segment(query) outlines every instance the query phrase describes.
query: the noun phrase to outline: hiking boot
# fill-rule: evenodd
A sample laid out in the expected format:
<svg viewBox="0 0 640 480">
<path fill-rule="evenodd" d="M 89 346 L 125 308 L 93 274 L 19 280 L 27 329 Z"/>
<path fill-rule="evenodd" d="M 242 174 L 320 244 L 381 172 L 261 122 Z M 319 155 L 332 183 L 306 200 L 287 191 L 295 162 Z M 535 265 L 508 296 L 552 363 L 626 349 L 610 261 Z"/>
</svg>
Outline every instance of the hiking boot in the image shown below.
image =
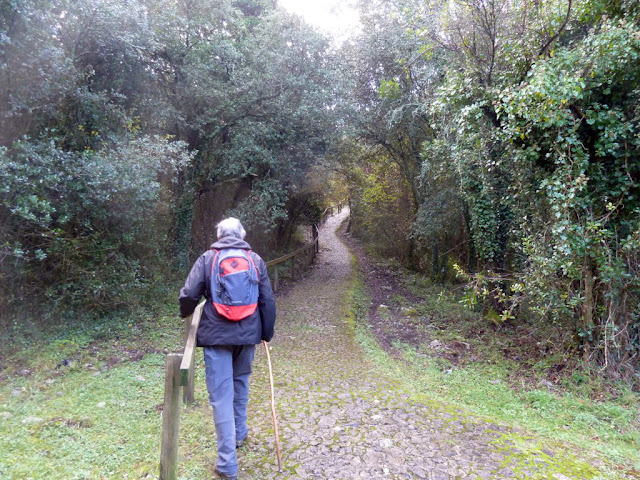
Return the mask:
<svg viewBox="0 0 640 480">
<path fill-rule="evenodd" d="M 237 474 L 228 474 L 221 472 L 217 469 L 215 469 L 215 472 L 221 479 L 226 480 L 238 480 L 238 478 Z"/>
<path fill-rule="evenodd" d="M 236 449 L 242 448 L 246 443 L 247 441 L 247 436 L 244 437 L 244 438 L 236 442 Z"/>
</svg>

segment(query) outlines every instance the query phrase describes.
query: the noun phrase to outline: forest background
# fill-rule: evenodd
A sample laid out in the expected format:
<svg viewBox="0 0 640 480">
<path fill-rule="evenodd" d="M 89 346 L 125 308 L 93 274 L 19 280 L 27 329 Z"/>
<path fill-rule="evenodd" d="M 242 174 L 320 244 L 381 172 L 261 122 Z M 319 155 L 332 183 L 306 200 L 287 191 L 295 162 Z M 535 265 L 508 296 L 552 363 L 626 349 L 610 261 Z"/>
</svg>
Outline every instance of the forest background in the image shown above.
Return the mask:
<svg viewBox="0 0 640 480">
<path fill-rule="evenodd" d="M 496 327 L 524 321 L 549 335 L 551 345 L 610 378 L 620 378 L 637 387 L 640 346 L 640 155 L 640 6 L 634 0 L 397 0 L 360 2 L 361 32 L 338 44 L 268 0 L 103 1 L 7 0 L 0 5 L 0 324 L 5 339 L 66 324 L 69 318 L 95 321 L 153 299 L 161 288 L 171 288 L 210 241 L 215 223 L 227 214 L 242 218 L 254 248 L 270 259 L 292 247 L 298 227 L 318 221 L 323 208 L 348 195 L 351 208 L 350 231 L 374 254 L 426 275 L 434 282 L 466 287 L 462 300 Z"/>
</svg>

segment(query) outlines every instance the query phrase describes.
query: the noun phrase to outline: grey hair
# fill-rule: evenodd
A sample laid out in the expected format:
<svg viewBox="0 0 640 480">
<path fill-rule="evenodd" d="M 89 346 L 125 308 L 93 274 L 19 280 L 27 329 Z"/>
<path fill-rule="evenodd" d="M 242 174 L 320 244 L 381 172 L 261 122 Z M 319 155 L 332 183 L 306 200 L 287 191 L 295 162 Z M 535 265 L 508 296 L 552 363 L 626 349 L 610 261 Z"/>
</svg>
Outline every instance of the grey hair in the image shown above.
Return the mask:
<svg viewBox="0 0 640 480">
<path fill-rule="evenodd" d="M 230 217 L 223 220 L 217 224 L 217 238 L 220 239 L 224 237 L 229 236 L 235 237 L 240 239 L 244 239 L 246 235 L 246 232 L 239 220 L 233 217 Z"/>
</svg>

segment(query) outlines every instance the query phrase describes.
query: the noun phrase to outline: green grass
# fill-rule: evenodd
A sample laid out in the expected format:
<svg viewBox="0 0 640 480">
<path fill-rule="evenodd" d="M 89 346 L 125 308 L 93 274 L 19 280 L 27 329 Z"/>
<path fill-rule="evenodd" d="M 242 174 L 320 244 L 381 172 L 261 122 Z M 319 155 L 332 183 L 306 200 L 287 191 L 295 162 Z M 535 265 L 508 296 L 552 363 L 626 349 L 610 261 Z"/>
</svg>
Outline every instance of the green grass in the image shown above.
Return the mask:
<svg viewBox="0 0 640 480">
<path fill-rule="evenodd" d="M 526 384 L 513 381 L 517 373 L 514 363 L 498 354 L 500 348 L 474 336 L 484 321 L 481 316 L 462 307 L 451 294 L 440 295 L 439 290 L 414 277 L 410 277 L 407 282 L 414 295 L 418 294 L 424 300 L 418 305 L 412 305 L 419 313 L 432 320 L 432 336 L 444 342 L 456 340 L 469 342 L 479 353 L 479 361 L 463 363 L 457 367 L 430 351 L 427 345 L 415 346 L 398 343 L 394 344 L 395 354 L 391 355 L 379 346 L 366 326 L 369 301 L 358 279 L 355 284 L 352 299 L 353 322 L 356 326 L 356 337 L 364 349 L 380 368 L 399 379 L 413 391 L 417 398 L 439 401 L 494 422 L 517 427 L 552 448 L 561 451 L 565 461 L 558 461 L 555 472 L 580 478 L 640 478 L 640 418 L 638 414 L 639 395 L 618 384 L 618 398 L 601 401 L 592 400 L 594 389 L 602 385 L 587 376 L 579 384 L 593 382 L 587 389 L 577 387 L 562 391 L 551 391 L 547 388 L 532 388 L 531 372 Z M 520 434 L 509 434 L 503 440 L 516 445 L 522 453 L 531 450 L 531 440 L 521 438 Z M 391 302 L 397 306 L 407 305 L 409 301 L 396 294 Z M 519 466 L 525 465 L 527 456 L 523 453 L 523 458 L 513 460 Z M 595 468 L 576 457 L 587 459 L 599 467 Z M 536 365 L 542 372 L 544 367 Z"/>
<path fill-rule="evenodd" d="M 416 374 L 413 381 L 418 389 L 430 392 L 438 397 L 462 406 L 472 412 L 522 427 L 560 441 L 569 442 L 587 449 L 597 451 L 613 462 L 620 463 L 631 461 L 637 467 L 640 463 L 640 434 L 637 423 L 638 406 L 616 401 L 596 402 L 586 397 L 580 397 L 570 393 L 556 393 L 541 389 L 527 390 L 516 390 L 506 381 L 507 371 L 502 365 L 471 366 L 452 370 L 448 373 L 437 367 L 432 359 L 417 356 L 414 350 L 407 348 L 403 353 L 403 359 Z"/>
<path fill-rule="evenodd" d="M 161 424 L 160 414 L 156 406 L 162 402 L 163 394 L 164 356 L 157 354 L 146 355 L 140 362 L 130 362 L 101 373 L 79 369 L 55 378 L 38 377 L 25 379 L 15 379 L 2 385 L 0 391 L 1 411 L 6 412 L 0 425 L 0 478 L 23 479 L 61 478 L 72 479 L 123 478 L 125 473 L 140 479 L 157 470 Z"/>
<path fill-rule="evenodd" d="M 70 319 L 64 327 L 46 328 L 26 335 L 36 343 L 25 340 L 9 342 L 6 332 L 2 343 L 12 347 L 10 352 L 3 352 L 3 369 L 0 385 L 0 479 L 15 480 L 71 480 L 158 479 L 162 428 L 162 407 L 164 400 L 165 350 L 178 351 L 183 343 L 183 323 L 176 314 L 175 298 L 169 298 L 153 314 L 142 310 L 127 316 L 117 316 L 86 322 Z M 179 479 L 196 480 L 212 477 L 215 466 L 216 448 L 215 431 L 205 385 L 202 350 L 196 349 L 195 404 L 180 407 Z M 250 464 L 263 465 L 268 472 L 273 462 L 271 451 L 259 452 L 248 449 L 243 455 L 252 457 Z M 261 472 L 243 472 L 243 479 L 254 480 L 262 478 Z M 11 334 L 18 339 L 20 330 L 16 329 Z M 66 359 L 69 365 L 60 365 Z"/>
<path fill-rule="evenodd" d="M 37 332 L 26 329 L 23 336 L 17 328 L 3 334 L 3 368 L 0 390 L 0 479 L 132 479 L 157 478 L 162 422 L 161 418 L 164 384 L 164 347 L 176 352 L 182 342 L 183 322 L 176 317 L 175 307 L 134 313 L 89 321 L 76 318 L 60 319 L 60 323 L 52 328 L 41 327 Z"/>
</svg>

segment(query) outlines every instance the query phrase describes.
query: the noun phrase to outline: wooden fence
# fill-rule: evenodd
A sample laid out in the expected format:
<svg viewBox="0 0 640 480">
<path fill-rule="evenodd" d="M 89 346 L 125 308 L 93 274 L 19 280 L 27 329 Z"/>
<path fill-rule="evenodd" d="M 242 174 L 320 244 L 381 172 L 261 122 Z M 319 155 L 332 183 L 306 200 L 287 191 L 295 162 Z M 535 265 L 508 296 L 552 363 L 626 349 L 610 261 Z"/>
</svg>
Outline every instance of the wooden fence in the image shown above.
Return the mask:
<svg viewBox="0 0 640 480">
<path fill-rule="evenodd" d="M 290 263 L 289 267 L 290 277 L 292 280 L 296 280 L 296 272 L 301 268 L 310 266 L 315 260 L 316 255 L 319 251 L 319 244 L 318 229 L 317 225 L 312 225 L 312 242 L 293 252 L 279 258 L 266 262 L 266 265 L 271 278 L 274 292 L 277 292 L 279 287 L 280 272 L 281 270 L 279 266 L 288 261 Z M 297 266 L 297 263 L 302 264 Z"/>
<path fill-rule="evenodd" d="M 348 202 L 348 199 L 344 199 L 332 206 L 326 208 L 321 216 L 320 224 L 324 223 L 328 217 L 336 213 L 340 213 L 344 207 Z"/>
<path fill-rule="evenodd" d="M 160 474 L 159 480 L 177 480 L 179 427 L 180 413 L 180 388 L 183 387 L 183 403 L 188 404 L 194 402 L 194 370 L 196 342 L 196 336 L 204 305 L 204 300 L 196 308 L 191 316 L 185 319 L 185 347 L 183 353 L 171 353 L 166 356 L 164 401 L 162 418 L 163 423 L 161 447 Z M 290 266 L 289 270 L 291 279 L 295 281 L 297 269 L 301 267 L 296 265 L 296 258 L 303 268 L 312 265 L 319 250 L 318 225 L 312 225 L 312 241 L 303 247 L 282 257 L 266 262 L 267 268 L 271 277 L 274 293 L 278 289 L 280 270 L 278 266 L 290 261 Z M 321 220 L 321 224 L 330 215 L 341 210 L 344 205 L 344 201 L 324 210 Z"/>
<path fill-rule="evenodd" d="M 319 251 L 319 246 L 318 225 L 314 223 L 311 227 L 312 241 L 303 247 L 291 253 L 279 258 L 266 262 L 271 278 L 274 292 L 277 292 L 279 286 L 280 270 L 278 266 L 288 261 L 290 262 L 289 269 L 291 279 L 295 281 L 298 269 L 308 267 L 314 263 L 316 255 Z M 335 213 L 339 213 L 345 206 L 347 200 L 342 200 L 336 204 L 325 209 L 321 216 L 319 224 L 323 224 L 327 218 Z"/>
</svg>

